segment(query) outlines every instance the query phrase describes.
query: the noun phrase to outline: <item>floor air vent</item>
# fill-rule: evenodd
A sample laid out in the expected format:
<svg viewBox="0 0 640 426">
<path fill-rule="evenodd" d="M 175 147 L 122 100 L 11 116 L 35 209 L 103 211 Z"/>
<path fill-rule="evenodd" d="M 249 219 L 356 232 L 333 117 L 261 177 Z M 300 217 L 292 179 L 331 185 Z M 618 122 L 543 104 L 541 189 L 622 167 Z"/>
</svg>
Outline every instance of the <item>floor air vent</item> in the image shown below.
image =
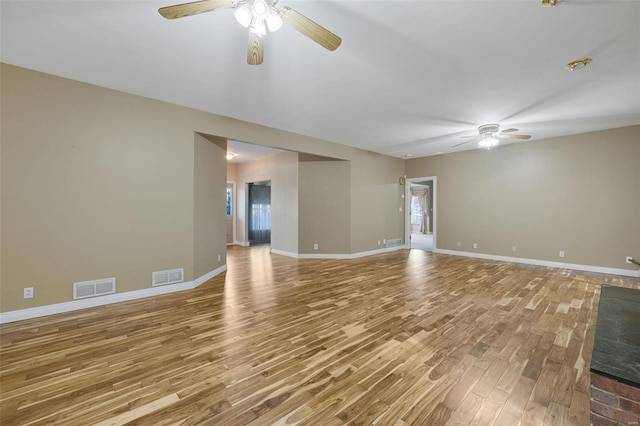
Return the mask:
<svg viewBox="0 0 640 426">
<path fill-rule="evenodd" d="M 170 270 L 153 272 L 152 279 L 152 286 L 159 286 L 163 285 L 183 282 L 184 278 L 184 268 Z"/>
<path fill-rule="evenodd" d="M 400 238 L 396 238 L 398 239 L 388 239 L 386 243 L 387 248 L 388 247 L 392 247 L 401 246 L 402 244 L 402 239 Z"/>
<path fill-rule="evenodd" d="M 116 278 L 105 278 L 107 279 L 102 279 L 73 283 L 73 299 L 81 299 L 115 293 L 116 283 Z"/>
</svg>

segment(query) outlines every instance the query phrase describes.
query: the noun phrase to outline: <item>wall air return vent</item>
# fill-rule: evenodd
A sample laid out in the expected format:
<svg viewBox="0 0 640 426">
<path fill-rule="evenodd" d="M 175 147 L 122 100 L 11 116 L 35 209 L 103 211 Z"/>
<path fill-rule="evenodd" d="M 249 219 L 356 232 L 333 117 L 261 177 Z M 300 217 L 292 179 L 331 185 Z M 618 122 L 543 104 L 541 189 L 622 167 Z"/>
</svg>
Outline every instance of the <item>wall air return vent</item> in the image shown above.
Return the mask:
<svg viewBox="0 0 640 426">
<path fill-rule="evenodd" d="M 388 239 L 386 243 L 386 246 L 389 247 L 395 247 L 403 245 L 401 237 L 397 239 Z"/>
<path fill-rule="evenodd" d="M 176 269 L 163 271 L 159 271 L 153 272 L 152 277 L 152 286 L 158 286 L 183 282 L 184 278 L 184 268 L 179 268 L 181 269 Z"/>
<path fill-rule="evenodd" d="M 100 296 L 115 293 L 116 289 L 116 278 L 106 278 L 102 279 L 73 283 L 73 299 L 82 299 L 90 297 Z"/>
</svg>

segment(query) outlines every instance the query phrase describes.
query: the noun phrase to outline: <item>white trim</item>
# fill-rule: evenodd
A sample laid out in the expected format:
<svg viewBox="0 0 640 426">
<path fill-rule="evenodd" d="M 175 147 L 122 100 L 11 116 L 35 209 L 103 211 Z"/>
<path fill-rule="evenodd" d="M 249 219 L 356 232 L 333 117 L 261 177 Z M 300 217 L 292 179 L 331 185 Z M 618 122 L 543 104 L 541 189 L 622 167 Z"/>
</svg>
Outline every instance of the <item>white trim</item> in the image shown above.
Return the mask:
<svg viewBox="0 0 640 426">
<path fill-rule="evenodd" d="M 297 254 L 297 259 L 336 259 L 345 260 L 353 258 L 351 254 L 324 254 L 320 253 L 316 254 L 312 253 L 301 253 Z"/>
<path fill-rule="evenodd" d="M 227 245 L 231 245 L 235 243 L 237 234 L 236 233 L 236 229 L 237 207 L 237 201 L 236 180 L 227 180 L 227 185 L 230 184 L 232 185 L 232 212 L 231 217 L 232 215 L 232 237 L 233 243 L 227 243 Z"/>
<path fill-rule="evenodd" d="M 420 183 L 426 181 L 432 181 L 433 185 L 433 205 L 431 207 L 433 211 L 433 233 L 432 231 L 433 239 L 433 243 L 434 251 L 437 246 L 437 176 L 431 176 L 427 177 L 423 177 L 405 178 L 405 243 L 404 248 L 409 249 L 411 248 L 411 242 L 410 238 L 411 232 L 410 214 L 411 208 L 411 193 L 410 191 L 411 183 Z"/>
<path fill-rule="evenodd" d="M 396 247 L 391 247 L 373 250 L 369 251 L 346 254 L 325 254 L 303 253 L 293 253 L 271 248 L 271 253 L 290 257 L 298 259 L 353 259 L 396 251 L 407 248 L 404 246 L 394 246 Z"/>
<path fill-rule="evenodd" d="M 458 251 L 454 250 L 438 249 L 434 249 L 434 253 L 446 254 L 451 255 L 500 261 L 548 267 L 570 269 L 589 272 L 636 277 L 640 277 L 640 271 L 625 269 L 605 267 L 589 265 L 567 263 L 551 261 L 495 255 L 480 253 Z"/>
<path fill-rule="evenodd" d="M 225 264 L 207 273 L 196 279 L 191 283 L 193 283 L 192 288 L 196 288 L 198 287 L 207 281 L 220 274 L 226 271 L 227 269 L 227 265 Z"/>
<path fill-rule="evenodd" d="M 299 254 L 297 253 L 289 252 L 277 249 L 271 248 L 270 251 L 273 254 L 275 254 L 289 257 L 294 258 L 299 258 Z"/>
<path fill-rule="evenodd" d="M 192 281 L 166 285 L 97 297 L 83 299 L 31 308 L 24 309 L 0 313 L 0 324 L 35 318 L 50 315 L 74 311 L 82 309 L 89 308 L 154 296 L 186 290 L 193 289 L 212 278 L 227 270 L 226 264 Z"/>
<path fill-rule="evenodd" d="M 398 245 L 400 246 L 389 247 L 378 249 L 362 252 L 360 252 L 354 253 L 350 255 L 350 259 L 360 258 L 363 257 L 386 253 L 400 250 L 404 249 L 404 245 Z"/>
</svg>

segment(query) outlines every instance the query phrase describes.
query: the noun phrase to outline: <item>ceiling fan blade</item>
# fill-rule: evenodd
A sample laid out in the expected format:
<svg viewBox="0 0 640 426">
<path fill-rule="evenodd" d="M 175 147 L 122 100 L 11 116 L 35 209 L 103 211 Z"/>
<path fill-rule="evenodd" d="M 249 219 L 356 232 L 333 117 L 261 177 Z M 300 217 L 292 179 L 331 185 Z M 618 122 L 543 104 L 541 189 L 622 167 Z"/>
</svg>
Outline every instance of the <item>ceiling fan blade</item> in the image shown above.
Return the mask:
<svg viewBox="0 0 640 426">
<path fill-rule="evenodd" d="M 285 6 L 280 9 L 282 19 L 298 31 L 322 46 L 331 51 L 337 50 L 341 43 L 341 38 L 331 32 L 293 9 Z"/>
<path fill-rule="evenodd" d="M 236 1 L 232 0 L 203 0 L 159 8 L 158 12 L 167 19 L 174 19 L 222 9 L 233 8 Z"/>
<path fill-rule="evenodd" d="M 454 148 L 465 144 L 469 142 L 471 142 L 474 140 L 472 139 L 465 141 L 452 146 L 452 148 Z M 476 138 L 478 137 L 473 137 Z"/>
<path fill-rule="evenodd" d="M 501 134 L 497 134 L 496 137 L 502 139 L 529 139 L 532 137 L 529 135 L 521 135 Z"/>
<path fill-rule="evenodd" d="M 250 65 L 257 65 L 262 64 L 263 60 L 264 52 L 264 46 L 263 39 L 261 35 L 249 32 L 249 38 L 247 54 L 247 63 Z"/>
<path fill-rule="evenodd" d="M 502 130 L 498 133 L 511 133 L 519 130 L 515 128 L 510 128 L 508 129 Z"/>
<path fill-rule="evenodd" d="M 478 138 L 478 137 L 477 133 L 476 135 L 460 136 L 461 139 L 465 139 Z"/>
</svg>

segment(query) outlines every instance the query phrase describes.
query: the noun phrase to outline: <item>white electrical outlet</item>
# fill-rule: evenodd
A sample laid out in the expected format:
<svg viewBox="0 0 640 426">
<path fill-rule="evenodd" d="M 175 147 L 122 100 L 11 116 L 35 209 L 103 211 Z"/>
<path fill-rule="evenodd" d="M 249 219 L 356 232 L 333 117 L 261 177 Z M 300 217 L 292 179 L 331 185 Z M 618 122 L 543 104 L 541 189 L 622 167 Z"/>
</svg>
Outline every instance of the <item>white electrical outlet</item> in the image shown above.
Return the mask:
<svg viewBox="0 0 640 426">
<path fill-rule="evenodd" d="M 221 256 L 219 253 L 217 258 L 218 260 L 219 263 L 221 260 Z"/>
<path fill-rule="evenodd" d="M 461 246 L 461 242 L 459 241 L 456 243 L 457 247 L 460 247 Z"/>
<path fill-rule="evenodd" d="M 559 251 L 559 257 L 564 258 L 565 256 L 565 252 L 563 251 Z"/>
<path fill-rule="evenodd" d="M 631 259 L 632 261 L 632 256 L 626 256 L 625 260 L 626 262 L 626 263 L 630 264 L 632 263 Z"/>
<path fill-rule="evenodd" d="M 515 246 L 516 245 L 512 246 L 512 251 L 515 252 L 517 251 L 517 247 Z"/>
<path fill-rule="evenodd" d="M 317 243 L 314 243 L 313 248 L 314 250 L 318 250 L 318 246 L 319 247 Z"/>
<path fill-rule="evenodd" d="M 477 243 L 473 243 L 473 248 L 476 249 L 478 248 L 478 244 Z"/>
<path fill-rule="evenodd" d="M 378 246 L 382 245 L 381 244 L 381 242 L 379 239 L 378 241 Z"/>
<path fill-rule="evenodd" d="M 25 299 L 29 299 L 34 297 L 34 289 L 33 287 L 23 288 L 23 298 Z"/>
<path fill-rule="evenodd" d="M 386 244 L 386 239 L 383 239 L 383 244 Z"/>
</svg>

